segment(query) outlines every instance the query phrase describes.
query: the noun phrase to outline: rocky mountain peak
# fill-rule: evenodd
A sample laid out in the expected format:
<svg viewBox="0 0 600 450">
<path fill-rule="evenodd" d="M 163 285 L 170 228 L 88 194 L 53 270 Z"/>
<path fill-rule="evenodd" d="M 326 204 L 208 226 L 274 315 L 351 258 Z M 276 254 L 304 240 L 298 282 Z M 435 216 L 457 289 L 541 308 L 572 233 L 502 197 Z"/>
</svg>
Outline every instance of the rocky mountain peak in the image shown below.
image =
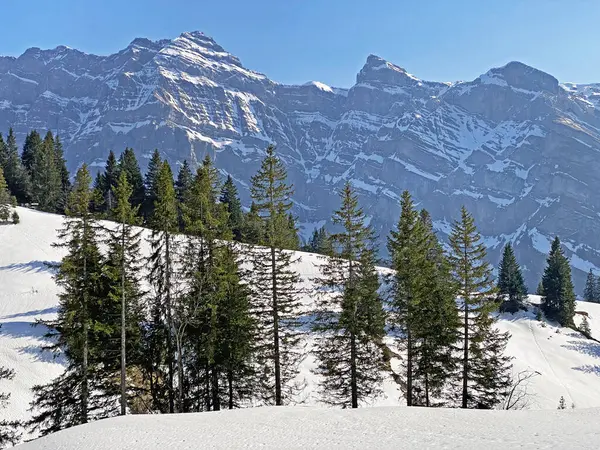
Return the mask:
<svg viewBox="0 0 600 450">
<path fill-rule="evenodd" d="M 559 83 L 557 79 L 551 75 L 520 62 L 516 61 L 512 61 L 504 66 L 492 69 L 477 79 L 482 83 L 503 85 L 518 89 L 533 91 L 546 92 L 556 94 L 559 88 Z"/>
<path fill-rule="evenodd" d="M 371 54 L 367 57 L 367 61 L 356 77 L 357 83 L 368 83 L 373 82 L 401 86 L 407 86 L 414 85 L 420 82 L 418 78 L 410 74 L 404 69 L 387 61 L 379 56 Z"/>
</svg>

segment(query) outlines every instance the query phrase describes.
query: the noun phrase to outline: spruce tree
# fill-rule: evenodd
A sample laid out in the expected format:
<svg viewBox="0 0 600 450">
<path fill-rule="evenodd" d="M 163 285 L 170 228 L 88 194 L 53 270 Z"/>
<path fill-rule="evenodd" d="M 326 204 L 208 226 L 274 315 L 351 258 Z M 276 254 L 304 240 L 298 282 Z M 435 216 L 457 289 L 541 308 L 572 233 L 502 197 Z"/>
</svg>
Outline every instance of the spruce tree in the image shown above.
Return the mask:
<svg viewBox="0 0 600 450">
<path fill-rule="evenodd" d="M 12 213 L 12 207 L 14 202 L 14 198 L 10 194 L 4 175 L 2 168 L 0 168 L 0 224 L 4 222 L 8 222 L 11 217 Z"/>
<path fill-rule="evenodd" d="M 453 267 L 454 277 L 459 286 L 459 291 L 463 326 L 462 337 L 462 380 L 461 407 L 491 408 L 500 402 L 510 384 L 509 368 L 509 358 L 504 357 L 503 352 L 509 337 L 508 333 L 501 334 L 494 326 L 494 319 L 491 314 L 497 306 L 497 294 L 492 278 L 492 269 L 486 261 L 486 249 L 475 226 L 473 218 L 463 206 L 461 210 L 461 219 L 454 223 L 449 240 L 451 248 L 450 261 Z"/>
<path fill-rule="evenodd" d="M 154 206 L 158 196 L 158 179 L 160 171 L 163 165 L 160 155 L 157 149 L 155 149 L 150 160 L 144 181 L 145 197 L 142 209 L 145 219 L 150 222 L 152 221 L 152 217 Z"/>
<path fill-rule="evenodd" d="M 100 180 L 100 186 L 98 186 L 103 200 L 104 211 L 110 215 L 110 212 L 115 205 L 114 195 L 114 191 L 118 181 L 120 169 L 119 164 L 113 151 L 111 150 L 107 158 L 104 172 Z"/>
<path fill-rule="evenodd" d="M 141 230 L 134 228 L 141 223 L 137 215 L 139 207 L 132 207 L 130 201 L 133 191 L 127 180 L 127 174 L 122 170 L 113 189 L 114 204 L 111 210 L 111 218 L 119 225 L 110 227 L 108 231 L 108 255 L 104 270 L 109 282 L 109 299 L 120 304 L 120 323 L 118 327 L 113 326 L 113 330 L 120 334 L 120 396 L 121 416 L 126 414 L 128 401 L 127 378 L 127 361 L 139 364 L 141 356 L 141 347 L 140 342 L 142 334 L 141 325 L 143 321 L 143 312 L 141 282 L 140 250 Z"/>
<path fill-rule="evenodd" d="M 69 172 L 66 166 L 66 162 L 61 141 L 58 135 L 54 138 L 54 146 L 56 162 L 56 166 L 59 172 L 61 181 L 61 192 L 57 207 L 57 212 L 64 213 L 68 199 L 68 195 L 71 187 L 70 176 Z"/>
<path fill-rule="evenodd" d="M 258 325 L 260 357 L 264 364 L 265 370 L 264 374 L 265 402 L 269 404 L 283 405 L 296 389 L 291 383 L 298 373 L 298 366 L 302 359 L 302 351 L 299 347 L 300 341 L 298 316 L 299 312 L 299 275 L 293 270 L 293 265 L 296 261 L 292 253 L 284 250 L 290 243 L 290 226 L 288 213 L 292 205 L 291 199 L 293 188 L 286 183 L 287 175 L 286 170 L 281 160 L 276 156 L 274 146 L 269 146 L 258 173 L 251 178 L 251 195 L 254 202 L 255 212 L 262 221 L 264 233 L 259 242 L 268 249 L 257 248 L 253 249 L 253 268 L 254 278 L 252 282 L 254 309 Z"/>
<path fill-rule="evenodd" d="M 543 283 L 544 282 L 540 281 L 536 289 L 536 295 L 543 297 L 544 296 Z"/>
<path fill-rule="evenodd" d="M 593 273 L 591 268 L 587 276 L 583 296 L 584 301 L 589 302 L 597 302 L 596 293 L 596 278 Z"/>
<path fill-rule="evenodd" d="M 178 201 L 183 203 L 193 181 L 194 177 L 191 171 L 187 160 L 184 161 L 179 171 L 176 183 L 175 182 L 176 196 Z"/>
<path fill-rule="evenodd" d="M 31 201 L 31 180 L 21 160 L 14 133 L 12 128 L 10 128 L 8 133 L 6 145 L 7 149 L 7 162 L 4 171 L 5 176 L 9 189 L 16 198 L 18 203 L 27 203 Z"/>
<path fill-rule="evenodd" d="M 40 150 L 42 144 L 42 140 L 40 134 L 36 130 L 32 130 L 26 137 L 25 141 L 21 155 L 22 162 L 25 168 L 31 176 L 33 170 L 34 161 L 36 153 Z"/>
<path fill-rule="evenodd" d="M 1 132 L 0 134 L 0 169 L 5 170 L 8 163 L 8 149 Z"/>
<path fill-rule="evenodd" d="M 264 241 L 265 235 L 265 225 L 258 211 L 256 203 L 252 201 L 249 211 L 244 217 L 242 231 L 242 237 L 241 241 L 250 244 L 258 244 Z"/>
<path fill-rule="evenodd" d="M 19 428 L 22 424 L 18 421 L 0 420 L 0 448 L 5 448 L 9 445 L 14 446 L 20 441 L 21 435 Z M 0 381 L 11 380 L 14 378 L 15 374 L 14 370 L 3 367 L 0 367 Z M 9 393 L 0 392 L 0 408 L 5 408 L 10 399 L 11 394 Z"/>
<path fill-rule="evenodd" d="M 499 269 L 498 287 L 499 293 L 503 298 L 503 302 L 499 310 L 514 313 L 521 309 L 525 309 L 524 303 L 527 293 L 519 264 L 518 264 L 513 251 L 512 246 L 509 242 L 504 248 L 503 254 Z"/>
<path fill-rule="evenodd" d="M 42 143 L 34 148 L 33 158 L 30 168 L 32 180 L 32 196 L 34 201 L 37 202 L 40 210 L 48 212 L 57 212 L 63 195 L 62 176 L 60 167 L 57 160 L 55 149 L 55 142 L 52 134 L 49 130 Z M 36 140 L 33 136 L 30 140 Z"/>
<path fill-rule="evenodd" d="M 128 147 L 120 156 L 119 161 L 119 168 L 126 173 L 128 182 L 132 188 L 131 203 L 133 207 L 141 207 L 145 198 L 145 193 L 144 180 L 136 157 L 133 149 Z"/>
<path fill-rule="evenodd" d="M 324 226 L 318 229 L 315 228 L 308 242 L 303 248 L 304 251 L 325 255 L 329 254 L 331 250 L 330 239 L 328 234 Z"/>
<path fill-rule="evenodd" d="M 564 256 L 559 239 L 557 236 L 552 243 L 551 249 L 547 259 L 547 263 L 542 280 L 544 299 L 542 306 L 544 312 L 547 318 L 558 321 L 560 325 L 574 327 L 573 319 L 575 312 L 575 296 L 571 276 L 571 271 L 568 259 Z"/>
<path fill-rule="evenodd" d="M 174 351 L 173 302 L 174 286 L 175 242 L 174 235 L 178 230 L 177 205 L 172 171 L 168 163 L 164 160 L 161 164 L 155 180 L 151 183 L 150 195 L 147 199 L 155 196 L 151 221 L 152 235 L 149 241 L 151 246 L 149 281 L 152 287 L 151 309 L 152 315 L 151 335 L 150 335 L 153 363 L 151 376 L 158 384 L 160 381 L 160 367 L 163 363 L 161 354 L 165 356 L 167 368 L 167 380 L 168 412 L 174 413 L 175 409 L 174 374 Z M 158 391 L 154 391 L 153 396 L 157 408 L 164 409 L 158 396 Z M 163 337 L 166 342 L 166 349 L 163 349 Z"/>
<path fill-rule="evenodd" d="M 229 216 L 228 221 L 228 226 L 232 231 L 234 240 L 238 241 L 242 241 L 243 224 L 244 218 L 240 198 L 239 200 L 238 192 L 232 178 L 229 174 L 221 190 L 220 202 L 226 205 Z"/>
<path fill-rule="evenodd" d="M 322 397 L 326 403 L 337 406 L 357 408 L 360 401 L 371 400 L 381 393 L 382 372 L 384 364 L 381 346 L 385 331 L 385 316 L 379 294 L 379 280 L 375 265 L 375 252 L 373 246 L 373 230 L 365 224 L 366 218 L 348 182 L 340 193 L 342 205 L 333 215 L 333 223 L 343 230 L 331 237 L 333 252 L 321 268 L 320 293 L 313 330 L 318 333 L 316 348 L 317 364 L 315 372 L 323 378 L 320 384 Z"/>
</svg>

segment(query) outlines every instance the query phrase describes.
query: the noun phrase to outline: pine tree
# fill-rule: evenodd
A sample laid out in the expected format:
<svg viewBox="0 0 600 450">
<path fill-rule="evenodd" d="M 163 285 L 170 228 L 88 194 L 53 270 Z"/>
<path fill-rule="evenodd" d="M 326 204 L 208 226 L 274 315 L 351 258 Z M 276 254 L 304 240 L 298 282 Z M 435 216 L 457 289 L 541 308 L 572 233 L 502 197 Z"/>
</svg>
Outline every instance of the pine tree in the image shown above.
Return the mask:
<svg viewBox="0 0 600 450">
<path fill-rule="evenodd" d="M 68 199 L 69 192 L 71 187 L 69 171 L 66 166 L 66 162 L 61 141 L 58 135 L 54 138 L 54 146 L 56 162 L 56 165 L 60 174 L 61 184 L 61 192 L 57 207 L 57 212 L 64 213 Z"/>
<path fill-rule="evenodd" d="M 294 259 L 292 253 L 283 250 L 289 244 L 290 234 L 289 211 L 292 205 L 291 200 L 293 188 L 286 183 L 287 173 L 281 160 L 276 156 L 274 146 L 269 146 L 258 173 L 252 177 L 251 193 L 257 215 L 262 218 L 264 233 L 260 238 L 259 243 L 267 247 L 267 251 L 258 248 L 253 250 L 253 266 L 254 278 L 252 285 L 254 292 L 254 308 L 259 328 L 260 354 L 265 366 L 265 402 L 280 406 L 289 398 L 296 387 L 290 384 L 297 374 L 302 355 L 299 345 L 299 276 L 293 269 Z"/>
<path fill-rule="evenodd" d="M 150 336 L 153 362 L 151 377 L 158 383 L 160 374 L 160 366 L 162 365 L 161 354 L 166 354 L 167 379 L 168 412 L 174 413 L 175 409 L 174 374 L 174 353 L 173 340 L 174 336 L 173 313 L 175 239 L 173 235 L 178 230 L 177 205 L 173 177 L 170 165 L 166 161 L 161 163 L 156 179 L 150 185 L 149 198 L 155 198 L 151 219 L 152 235 L 150 239 L 151 250 L 150 261 L 150 273 L 149 280 L 153 290 L 152 307 L 152 328 Z M 153 391 L 153 398 L 157 408 L 164 409 L 157 391 Z M 163 353 L 163 337 L 166 341 L 166 348 Z"/>
<path fill-rule="evenodd" d="M 32 192 L 33 200 L 37 202 L 40 210 L 50 212 L 56 212 L 62 198 L 63 191 L 61 171 L 56 156 L 54 139 L 52 134 L 49 130 L 42 143 L 34 147 L 33 159 L 30 168 L 32 179 Z M 30 141 L 35 141 L 35 137 L 31 137 Z"/>
<path fill-rule="evenodd" d="M 540 281 L 536 289 L 536 295 L 543 297 L 544 296 L 544 292 L 543 285 L 542 281 Z"/>
<path fill-rule="evenodd" d="M 18 429 L 22 424 L 18 421 L 0 420 L 0 448 L 6 448 L 7 445 L 16 445 L 20 440 L 21 434 Z M 0 367 L 0 381 L 7 380 L 12 380 L 16 373 L 11 369 Z M 0 408 L 6 407 L 11 395 L 10 393 L 0 393 Z"/>
<path fill-rule="evenodd" d="M 593 273 L 591 268 L 587 276 L 583 297 L 584 301 L 591 302 L 598 302 L 596 295 L 597 287 L 597 283 L 596 278 Z"/>
<path fill-rule="evenodd" d="M 47 336 L 54 338 L 46 349 L 63 352 L 68 362 L 66 372 L 47 385 L 33 387 L 34 399 L 31 406 L 35 413 L 30 423 L 34 430 L 39 430 L 42 435 L 75 425 L 85 423 L 92 417 L 101 418 L 110 414 L 113 400 L 107 392 L 107 378 L 102 373 L 104 363 L 109 360 L 106 350 L 110 338 L 105 321 L 107 317 L 116 316 L 116 311 L 111 311 L 104 302 L 106 289 L 102 274 L 103 259 L 99 249 L 99 228 L 90 210 L 92 195 L 90 187 L 91 179 L 85 164 L 78 170 L 67 207 L 64 227 L 59 233 L 60 242 L 55 246 L 66 248 L 67 254 L 58 266 L 56 281 L 60 289 L 58 318 L 54 321 L 44 323 L 50 330 Z"/>
<path fill-rule="evenodd" d="M 5 176 L 9 189 L 16 198 L 18 203 L 27 203 L 31 201 L 31 180 L 20 158 L 15 136 L 12 127 L 9 131 L 6 144 L 7 150 L 7 162 L 4 171 Z"/>
<path fill-rule="evenodd" d="M 571 276 L 571 271 L 568 259 L 564 256 L 559 239 L 557 236 L 553 242 L 547 259 L 547 263 L 542 280 L 544 296 L 544 300 L 542 307 L 547 318 L 551 320 L 556 320 L 563 326 L 573 326 L 573 319 L 575 312 L 575 296 Z"/>
<path fill-rule="evenodd" d="M 6 169 L 6 167 L 8 163 L 9 156 L 8 152 L 8 148 L 1 133 L 0 134 L 0 167 L 4 172 Z"/>
<path fill-rule="evenodd" d="M 139 207 L 132 207 L 130 201 L 133 191 L 127 180 L 127 174 L 122 170 L 112 192 L 114 201 L 111 211 L 111 217 L 119 226 L 109 228 L 108 255 L 104 270 L 110 282 L 109 299 L 120 304 L 121 314 L 119 327 L 113 327 L 114 332 L 118 331 L 120 335 L 120 394 L 121 415 L 126 415 L 128 400 L 128 393 L 126 381 L 128 354 L 130 363 L 139 363 L 141 356 L 141 341 L 142 331 L 140 327 L 143 320 L 143 306 L 141 302 L 143 293 L 140 287 L 141 279 L 140 273 L 141 269 L 139 262 L 141 231 L 134 228 L 141 223 L 137 215 Z"/>
<path fill-rule="evenodd" d="M 184 202 L 187 194 L 192 184 L 194 177 L 191 171 L 187 160 L 184 161 L 179 171 L 176 183 L 175 182 L 176 195 L 178 202 Z"/>
<path fill-rule="evenodd" d="M 328 255 L 331 251 L 331 245 L 329 236 L 324 226 L 314 230 L 312 235 L 308 242 L 303 248 L 304 251 L 325 255 Z"/>
<path fill-rule="evenodd" d="M 463 206 L 461 213 L 461 219 L 455 222 L 449 239 L 451 248 L 450 260 L 452 264 L 454 276 L 459 286 L 463 327 L 462 387 L 461 404 L 462 408 L 474 407 L 481 408 L 491 408 L 500 402 L 510 383 L 509 372 L 510 368 L 509 359 L 503 355 L 504 348 L 509 337 L 508 333 L 499 333 L 493 326 L 494 320 L 490 313 L 497 307 L 497 296 L 492 277 L 492 269 L 486 261 L 486 249 L 475 226 L 473 218 Z"/>
<path fill-rule="evenodd" d="M 145 198 L 145 191 L 144 182 L 140 168 L 134 152 L 132 148 L 126 148 L 124 152 L 120 155 L 119 162 L 119 168 L 126 173 L 128 182 L 132 188 L 131 204 L 134 208 L 142 206 Z"/>
<path fill-rule="evenodd" d="M 144 217 L 147 221 L 151 222 L 154 209 L 154 206 L 158 196 L 158 179 L 160 171 L 163 165 L 160 155 L 157 149 L 155 149 L 148 166 L 144 181 L 145 196 L 144 203 L 142 208 Z"/>
<path fill-rule="evenodd" d="M 337 406 L 357 408 L 360 401 L 372 399 L 381 393 L 382 371 L 384 367 L 381 345 L 385 332 L 385 316 L 378 292 L 379 280 L 375 265 L 375 253 L 373 247 L 373 230 L 365 224 L 365 216 L 348 182 L 340 194 L 342 203 L 341 208 L 333 214 L 333 224 L 343 227 L 343 231 L 331 237 L 333 254 L 321 268 L 322 275 L 319 281 L 321 290 L 313 328 L 319 335 L 315 351 L 318 362 L 315 372 L 323 378 L 320 384 L 322 396 L 326 403 Z"/>
<path fill-rule="evenodd" d="M 264 241 L 265 237 L 265 225 L 258 211 L 256 203 L 252 201 L 249 211 L 244 217 L 242 231 L 242 237 L 241 241 L 250 244 L 258 244 Z"/>
<path fill-rule="evenodd" d="M 113 151 L 111 150 L 107 158 L 104 172 L 100 180 L 99 190 L 103 201 L 104 211 L 110 214 L 110 212 L 115 205 L 114 195 L 114 191 L 118 181 L 120 169 L 119 164 Z"/>
<path fill-rule="evenodd" d="M 521 309 L 525 309 L 524 303 L 527 293 L 519 264 L 517 262 L 511 244 L 509 243 L 504 247 L 503 256 L 500 264 L 499 271 L 498 288 L 499 292 L 503 297 L 503 302 L 499 310 L 514 313 Z"/>
<path fill-rule="evenodd" d="M 586 316 L 584 316 L 582 320 L 580 327 L 579 325 L 579 330 L 584 336 L 588 338 L 588 339 L 592 337 L 592 334 L 589 322 Z"/>
<path fill-rule="evenodd" d="M 241 204 L 236 187 L 231 176 L 229 174 L 225 183 L 221 191 L 220 202 L 226 205 L 229 214 L 228 225 L 232 231 L 234 240 L 238 241 L 242 241 L 243 224 L 244 218 Z"/>
<path fill-rule="evenodd" d="M 26 138 L 21 155 L 23 165 L 30 175 L 32 174 L 35 156 L 41 148 L 42 144 L 42 140 L 40 134 L 36 130 L 32 130 L 26 137 Z"/>
<path fill-rule="evenodd" d="M 2 168 L 0 168 L 0 224 L 4 222 L 8 222 L 11 217 L 12 213 L 12 207 L 14 202 L 14 198 L 10 194 L 8 187 L 5 180 Z"/>
</svg>

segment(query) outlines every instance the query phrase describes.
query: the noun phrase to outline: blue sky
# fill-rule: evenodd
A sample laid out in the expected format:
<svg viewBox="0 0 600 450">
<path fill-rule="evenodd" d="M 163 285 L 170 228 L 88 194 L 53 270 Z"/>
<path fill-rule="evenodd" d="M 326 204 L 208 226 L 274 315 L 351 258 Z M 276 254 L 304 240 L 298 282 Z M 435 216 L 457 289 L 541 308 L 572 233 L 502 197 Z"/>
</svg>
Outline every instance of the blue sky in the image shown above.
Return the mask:
<svg viewBox="0 0 600 450">
<path fill-rule="evenodd" d="M 226 49 L 240 58 L 245 66 L 264 73 L 278 82 L 295 83 L 317 80 L 336 86 L 349 87 L 369 54 L 374 53 L 405 68 L 420 78 L 439 81 L 470 80 L 490 68 L 514 60 L 519 60 L 552 74 L 562 81 L 600 82 L 600 2 L 596 0 L 489 0 L 369 0 L 236 0 L 101 0 L 9 0 L 2 3 L 3 20 L 0 29 L 0 54 L 17 56 L 30 46 L 50 48 L 63 44 L 91 53 L 108 54 L 123 48 L 135 37 L 174 38 L 184 31 L 199 30 L 211 35 Z"/>
</svg>

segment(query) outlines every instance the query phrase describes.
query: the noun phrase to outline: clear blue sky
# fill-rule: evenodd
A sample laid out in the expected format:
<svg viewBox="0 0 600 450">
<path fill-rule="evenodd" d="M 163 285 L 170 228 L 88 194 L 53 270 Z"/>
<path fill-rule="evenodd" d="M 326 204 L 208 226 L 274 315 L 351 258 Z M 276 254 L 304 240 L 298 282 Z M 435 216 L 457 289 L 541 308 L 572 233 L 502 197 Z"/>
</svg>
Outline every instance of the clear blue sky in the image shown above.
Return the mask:
<svg viewBox="0 0 600 450">
<path fill-rule="evenodd" d="M 135 37 L 174 38 L 184 31 L 199 30 L 211 35 L 226 49 L 240 58 L 245 66 L 264 73 L 278 82 L 295 83 L 317 80 L 336 86 L 349 87 L 369 54 L 374 53 L 405 68 L 420 78 L 439 81 L 471 80 L 491 67 L 518 60 L 551 73 L 561 81 L 600 82 L 600 0 L 421 0 L 169 0 L 7 0 L 2 2 L 3 21 L 0 30 L 0 54 L 17 56 L 29 47 L 51 48 L 63 44 L 91 53 L 108 54 L 123 48 Z"/>
</svg>

